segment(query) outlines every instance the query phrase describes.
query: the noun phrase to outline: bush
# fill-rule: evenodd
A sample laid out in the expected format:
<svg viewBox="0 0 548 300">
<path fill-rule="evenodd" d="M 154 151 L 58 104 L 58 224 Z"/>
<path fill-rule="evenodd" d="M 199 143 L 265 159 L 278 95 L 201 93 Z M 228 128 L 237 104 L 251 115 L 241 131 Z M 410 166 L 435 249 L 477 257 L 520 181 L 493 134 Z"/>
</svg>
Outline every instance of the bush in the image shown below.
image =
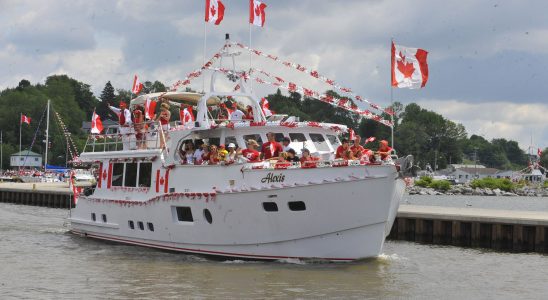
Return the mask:
<svg viewBox="0 0 548 300">
<path fill-rule="evenodd" d="M 430 183 L 429 187 L 435 189 L 435 190 L 444 191 L 444 192 L 449 190 L 451 188 L 451 184 L 449 181 L 445 180 L 435 180 Z"/>
<path fill-rule="evenodd" d="M 546 180 L 543 185 L 544 188 L 548 188 L 548 180 Z"/>
<path fill-rule="evenodd" d="M 417 186 L 424 187 L 429 187 L 433 180 L 431 177 L 426 176 L 422 176 L 419 180 L 416 180 L 414 184 Z"/>
<path fill-rule="evenodd" d="M 506 191 L 512 191 L 515 187 L 514 183 L 510 180 L 506 178 L 485 178 L 481 179 L 474 179 L 470 184 L 472 188 L 481 188 L 498 189 Z"/>
</svg>

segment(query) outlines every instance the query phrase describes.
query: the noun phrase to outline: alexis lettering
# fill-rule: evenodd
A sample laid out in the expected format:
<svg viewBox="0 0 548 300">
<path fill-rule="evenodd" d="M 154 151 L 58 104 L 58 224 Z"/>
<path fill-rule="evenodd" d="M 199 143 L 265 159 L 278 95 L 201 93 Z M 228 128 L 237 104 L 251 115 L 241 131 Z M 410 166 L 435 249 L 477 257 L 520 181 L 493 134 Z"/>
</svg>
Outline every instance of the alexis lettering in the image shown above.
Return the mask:
<svg viewBox="0 0 548 300">
<path fill-rule="evenodd" d="M 284 182 L 285 178 L 285 175 L 282 174 L 276 175 L 273 174 L 275 173 L 269 172 L 266 176 L 261 179 L 261 183 L 279 183 Z"/>
</svg>

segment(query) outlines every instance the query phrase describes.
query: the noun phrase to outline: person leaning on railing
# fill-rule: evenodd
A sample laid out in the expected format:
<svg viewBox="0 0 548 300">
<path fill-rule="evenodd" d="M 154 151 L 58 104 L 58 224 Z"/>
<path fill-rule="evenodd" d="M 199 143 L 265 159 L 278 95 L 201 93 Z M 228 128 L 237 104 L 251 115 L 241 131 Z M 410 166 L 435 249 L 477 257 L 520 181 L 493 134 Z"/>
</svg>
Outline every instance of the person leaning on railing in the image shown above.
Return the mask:
<svg viewBox="0 0 548 300">
<path fill-rule="evenodd" d="M 146 142 L 144 138 L 145 136 L 145 129 L 144 110 L 142 106 L 137 105 L 133 111 L 134 125 L 135 134 L 137 143 L 137 148 L 140 149 L 146 149 Z"/>
<path fill-rule="evenodd" d="M 169 104 L 165 103 L 162 103 L 160 112 L 156 120 L 157 122 L 158 120 L 162 128 L 163 134 L 160 134 L 160 148 L 164 148 L 165 147 L 165 143 L 169 129 L 169 122 L 171 118 L 171 113 L 169 110 Z"/>
</svg>

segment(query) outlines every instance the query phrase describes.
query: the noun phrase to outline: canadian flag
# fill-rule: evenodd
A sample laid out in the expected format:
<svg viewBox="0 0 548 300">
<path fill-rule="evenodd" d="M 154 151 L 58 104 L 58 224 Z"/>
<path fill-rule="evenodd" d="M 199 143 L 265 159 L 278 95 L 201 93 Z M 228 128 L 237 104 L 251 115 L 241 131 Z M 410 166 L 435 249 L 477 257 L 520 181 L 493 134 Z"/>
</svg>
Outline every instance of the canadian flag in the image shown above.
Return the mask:
<svg viewBox="0 0 548 300">
<path fill-rule="evenodd" d="M 396 45 L 392 42 L 391 58 L 392 76 L 392 87 L 416 89 L 424 87 L 426 85 L 428 78 L 428 69 L 427 58 L 428 52 L 422 49 L 405 47 L 404 46 Z"/>
<path fill-rule="evenodd" d="M 182 124 L 184 125 L 188 123 L 194 122 L 195 119 L 194 118 L 192 106 L 188 106 L 181 110 L 180 111 L 180 119 Z"/>
<path fill-rule="evenodd" d="M 364 143 L 365 144 L 375 141 L 377 139 L 374 137 L 370 137 L 366 139 Z"/>
<path fill-rule="evenodd" d="M 156 108 L 157 102 L 152 100 L 149 98 L 147 98 L 145 102 L 145 118 L 148 120 L 154 119 L 155 115 Z"/>
<path fill-rule="evenodd" d="M 355 138 L 355 133 L 353 129 L 349 129 L 349 138 L 350 140 L 354 140 Z"/>
<path fill-rule="evenodd" d="M 273 113 L 270 109 L 269 107 L 269 103 L 267 99 L 266 98 L 262 98 L 261 104 L 261 108 L 265 117 L 269 117 L 273 115 Z"/>
<path fill-rule="evenodd" d="M 137 75 L 135 75 L 134 78 L 132 89 L 132 93 L 135 94 L 139 94 L 143 87 L 143 85 L 139 80 Z"/>
<path fill-rule="evenodd" d="M 224 13 L 225 7 L 221 1 L 219 0 L 206 0 L 205 11 L 205 21 L 208 22 L 216 24 L 214 25 L 219 25 L 223 19 L 224 17 Z"/>
<path fill-rule="evenodd" d="M 540 158 L 542 156 L 542 152 L 540 148 L 538 148 L 537 153 Z"/>
<path fill-rule="evenodd" d="M 265 22 L 265 9 L 267 6 L 266 4 L 261 2 L 262 1 L 254 0 L 250 0 L 250 17 L 249 22 L 254 25 L 258 26 L 263 27 Z"/>
<path fill-rule="evenodd" d="M 103 130 L 104 128 L 101 120 L 99 116 L 99 114 L 98 116 L 94 110 L 92 117 L 91 124 L 91 133 L 94 134 L 100 134 Z"/>
<path fill-rule="evenodd" d="M 26 124 L 30 125 L 31 119 L 31 118 L 24 115 L 21 115 L 21 117 L 20 124 L 24 123 L 28 123 Z"/>
</svg>

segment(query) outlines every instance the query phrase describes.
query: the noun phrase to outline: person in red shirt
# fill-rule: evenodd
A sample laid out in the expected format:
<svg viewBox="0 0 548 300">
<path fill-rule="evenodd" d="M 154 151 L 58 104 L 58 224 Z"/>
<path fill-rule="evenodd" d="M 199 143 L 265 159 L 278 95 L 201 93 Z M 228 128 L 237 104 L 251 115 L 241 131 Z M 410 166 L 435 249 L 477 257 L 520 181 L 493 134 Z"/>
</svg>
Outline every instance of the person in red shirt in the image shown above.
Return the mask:
<svg viewBox="0 0 548 300">
<path fill-rule="evenodd" d="M 260 154 L 256 149 L 256 147 L 260 146 L 258 144 L 255 140 L 251 139 L 250 138 L 247 142 L 247 148 L 241 151 L 241 155 L 249 161 L 247 162 L 259 162 L 260 160 Z"/>
<path fill-rule="evenodd" d="M 388 141 L 384 140 L 381 140 L 379 143 L 379 148 L 377 152 L 380 155 L 381 159 L 381 160 L 385 160 L 387 158 L 391 155 L 392 149 L 389 145 L 388 147 Z"/>
<path fill-rule="evenodd" d="M 342 142 L 342 144 L 337 148 L 335 158 L 338 159 L 343 159 L 348 160 L 353 159 L 352 151 L 351 150 L 349 145 L 349 141 L 347 139 L 343 139 Z"/>
<path fill-rule="evenodd" d="M 360 145 L 361 137 L 358 135 L 356 135 L 354 141 L 353 146 L 350 147 L 351 152 L 355 159 L 362 159 L 364 150 L 364 147 Z"/>
<path fill-rule="evenodd" d="M 302 157 L 300 158 L 301 166 L 304 168 L 314 168 L 316 167 L 316 163 L 319 159 L 320 158 L 311 156 L 310 152 L 308 149 L 304 148 L 302 150 Z"/>
<path fill-rule="evenodd" d="M 264 159 L 276 158 L 279 157 L 280 153 L 283 152 L 283 147 L 279 143 L 275 141 L 275 134 L 271 132 L 270 131 L 267 135 L 268 142 L 263 144 L 262 146 L 261 153 L 261 158 Z"/>
</svg>

